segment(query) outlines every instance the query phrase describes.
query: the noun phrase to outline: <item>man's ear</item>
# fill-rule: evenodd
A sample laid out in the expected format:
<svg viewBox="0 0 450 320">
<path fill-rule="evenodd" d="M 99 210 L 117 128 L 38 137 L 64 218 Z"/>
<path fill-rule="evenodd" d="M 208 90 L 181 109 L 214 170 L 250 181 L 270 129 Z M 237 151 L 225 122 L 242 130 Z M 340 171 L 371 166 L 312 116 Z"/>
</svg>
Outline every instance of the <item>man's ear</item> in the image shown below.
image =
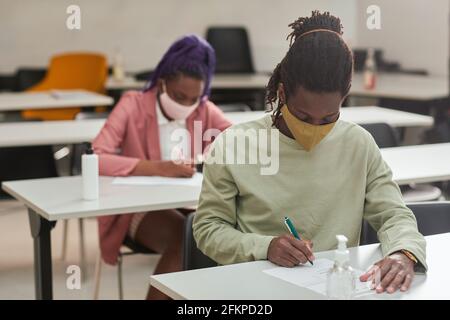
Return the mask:
<svg viewBox="0 0 450 320">
<path fill-rule="evenodd" d="M 286 104 L 286 98 L 285 94 L 284 87 L 283 83 L 280 83 L 278 87 L 278 95 L 279 101 L 282 105 Z"/>
</svg>

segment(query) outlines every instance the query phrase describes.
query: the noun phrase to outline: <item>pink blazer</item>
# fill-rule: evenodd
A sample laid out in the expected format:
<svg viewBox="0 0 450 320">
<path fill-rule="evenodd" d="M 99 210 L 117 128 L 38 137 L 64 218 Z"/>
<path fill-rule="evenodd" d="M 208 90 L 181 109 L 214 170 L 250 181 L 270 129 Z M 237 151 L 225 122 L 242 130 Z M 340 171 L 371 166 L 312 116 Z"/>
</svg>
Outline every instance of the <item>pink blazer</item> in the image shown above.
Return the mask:
<svg viewBox="0 0 450 320">
<path fill-rule="evenodd" d="M 141 159 L 154 160 L 161 160 L 159 137 L 159 131 L 156 114 L 156 89 L 145 92 L 131 91 L 125 93 L 113 110 L 102 129 L 93 142 L 93 147 L 99 158 L 99 167 L 100 175 L 111 176 L 126 176 L 130 174 Z M 131 219 L 132 214 L 119 215 L 98 217 L 99 228 L 100 246 L 103 260 L 109 264 L 116 264 L 119 250 L 127 233 Z M 212 128 L 222 131 L 231 125 L 222 112 L 216 105 L 207 100 L 200 105 L 186 120 L 186 126 L 191 136 L 191 148 L 194 149 L 194 121 L 201 121 L 201 126 L 195 126 L 196 136 L 202 137 L 205 130 Z M 202 142 L 202 152 L 210 142 Z"/>
</svg>

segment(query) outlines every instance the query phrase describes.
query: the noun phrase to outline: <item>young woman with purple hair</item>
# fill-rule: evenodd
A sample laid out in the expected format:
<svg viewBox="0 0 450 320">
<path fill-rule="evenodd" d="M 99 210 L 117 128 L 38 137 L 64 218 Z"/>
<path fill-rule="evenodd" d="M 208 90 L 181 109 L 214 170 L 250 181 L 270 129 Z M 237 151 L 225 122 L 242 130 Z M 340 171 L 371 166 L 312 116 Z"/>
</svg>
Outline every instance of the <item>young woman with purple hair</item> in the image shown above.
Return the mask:
<svg viewBox="0 0 450 320">
<path fill-rule="evenodd" d="M 206 148 L 210 142 L 201 140 L 206 130 L 213 129 L 221 131 L 227 128 L 230 124 L 220 109 L 208 100 L 211 80 L 215 66 L 215 53 L 211 46 L 204 40 L 194 35 L 189 35 L 181 38 L 171 45 L 158 64 L 147 85 L 143 91 L 131 91 L 124 94 L 116 106 L 99 134 L 93 142 L 94 151 L 99 155 L 100 174 L 110 176 L 127 176 L 131 175 L 148 176 L 189 177 L 195 173 L 194 167 L 188 163 Z M 141 245 L 162 254 L 154 273 L 167 273 L 181 270 L 182 242 L 183 228 L 185 216 L 178 209 L 154 211 L 149 214 L 141 213 L 98 217 L 100 242 L 103 260 L 110 264 L 116 264 L 120 247 L 127 236 Z M 168 298 L 155 288 L 149 287 L 147 299 L 162 299 Z M 179 134 L 184 132 L 186 136 L 181 140 L 188 143 L 179 143 Z M 173 142 L 172 136 L 175 132 L 178 138 Z"/>
</svg>

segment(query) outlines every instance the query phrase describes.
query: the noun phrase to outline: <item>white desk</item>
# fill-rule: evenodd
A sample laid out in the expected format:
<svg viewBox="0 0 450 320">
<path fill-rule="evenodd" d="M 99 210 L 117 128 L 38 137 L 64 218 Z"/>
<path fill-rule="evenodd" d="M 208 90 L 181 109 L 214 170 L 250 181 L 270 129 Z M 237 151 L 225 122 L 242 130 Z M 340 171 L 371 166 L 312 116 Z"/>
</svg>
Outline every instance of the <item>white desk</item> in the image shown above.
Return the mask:
<svg viewBox="0 0 450 320">
<path fill-rule="evenodd" d="M 52 270 L 51 247 L 51 230 L 57 220 L 74 218 L 93 217 L 114 214 L 122 214 L 136 212 L 143 212 L 197 205 L 201 187 L 175 186 L 138 186 L 116 185 L 111 184 L 113 177 L 100 177 L 100 195 L 98 200 L 90 201 L 82 201 L 81 190 L 81 176 L 3 182 L 2 187 L 3 189 L 28 207 L 31 231 L 34 241 L 35 285 L 37 299 L 52 299 Z"/>
<path fill-rule="evenodd" d="M 380 149 L 384 159 L 391 168 L 393 172 L 393 178 L 399 185 L 403 185 L 413 183 L 421 183 L 443 181 L 450 180 L 450 143 L 443 143 L 439 144 L 434 144 L 388 148 Z"/>
<path fill-rule="evenodd" d="M 0 123 L 0 147 L 42 145 L 67 144 L 80 143 L 88 141 L 92 141 L 101 129 L 105 121 L 104 119 L 90 119 L 89 120 L 63 121 L 27 122 Z M 386 122 L 395 127 L 429 127 L 433 125 L 433 118 L 428 116 L 393 110 L 376 107 L 347 107 L 341 109 L 341 119 L 347 120 L 360 124 L 379 122 Z M 240 123 L 255 120 L 268 114 L 262 111 L 256 111 L 252 112 L 231 112 L 224 115 L 234 123 Z"/>
<path fill-rule="evenodd" d="M 4 182 L 2 186 L 4 190 L 26 205 L 29 209 L 30 224 L 35 247 L 36 298 L 52 299 L 52 286 L 50 233 L 53 221 L 64 219 L 148 211 L 196 205 L 200 191 L 200 187 L 144 186 L 131 186 L 111 185 L 112 178 L 102 177 L 100 181 L 100 199 L 96 201 L 81 201 L 81 177 L 62 177 L 56 178 Z M 392 148 L 382 150 L 383 156 L 392 169 L 396 181 L 400 184 L 439 181 L 450 179 L 450 143 L 442 144 Z"/>
<path fill-rule="evenodd" d="M 377 87 L 373 90 L 364 90 L 363 73 L 354 73 L 350 95 L 369 97 L 381 97 L 422 101 L 439 99 L 444 98 L 449 96 L 449 86 L 447 77 L 431 76 L 425 76 L 401 74 L 389 73 L 379 73 L 377 80 Z M 212 89 L 255 89 L 264 90 L 268 83 L 271 75 L 265 74 L 231 74 L 227 75 L 219 74 L 214 76 L 211 85 Z M 110 77 L 106 84 L 106 88 L 120 90 L 142 89 L 147 81 L 138 81 L 131 77 L 127 77 L 123 80 L 119 82 Z"/>
<path fill-rule="evenodd" d="M 53 95 L 50 91 L 38 92 L 24 92 L 4 93 L 0 93 L 0 112 L 5 111 L 14 111 L 28 109 L 42 109 L 78 107 L 104 106 L 113 104 L 113 99 L 107 96 L 83 90 L 56 90 L 62 93 L 61 95 Z"/>
<path fill-rule="evenodd" d="M 340 119 L 353 122 L 359 124 L 366 124 L 383 122 L 387 123 L 393 127 L 431 127 L 434 122 L 433 117 L 408 112 L 400 111 L 372 106 L 356 106 L 354 107 L 345 107 L 341 108 L 341 112 Z M 230 121 L 234 123 L 240 123 L 255 120 L 264 116 L 268 112 L 260 111 L 255 111 L 251 112 L 229 112 L 225 114 Z"/>
<path fill-rule="evenodd" d="M 122 79 L 123 80 L 117 80 L 113 78 L 115 77 L 110 76 L 107 80 L 105 86 L 106 90 L 139 90 L 143 89 L 147 81 L 136 80 L 135 78 L 131 76 L 127 76 Z"/>
<path fill-rule="evenodd" d="M 360 72 L 353 75 L 352 86 L 350 92 L 351 95 L 359 96 L 381 98 L 379 97 L 410 100 L 425 101 L 434 100 L 449 97 L 449 85 L 447 77 L 409 75 L 401 74 L 379 73 L 375 89 L 371 90 L 365 90 L 364 85 L 363 76 Z"/>
<path fill-rule="evenodd" d="M 445 143 L 441 144 L 436 144 L 398 147 L 381 149 L 382 156 L 393 171 L 393 179 L 400 185 L 404 185 L 412 183 L 419 183 L 434 182 L 450 180 L 450 143 Z M 34 137 L 32 133 L 22 136 L 23 140 L 18 136 L 10 142 L 2 133 L 2 125 L 0 125 L 0 147 L 11 146 L 41 144 L 78 143 L 92 140 L 81 131 L 71 130 L 82 127 L 69 127 L 68 134 L 64 135 L 63 130 L 61 130 L 61 136 L 53 136 L 48 131 L 41 141 L 39 137 Z M 95 122 L 91 125 L 99 130 L 102 125 L 104 120 L 88 120 Z M 72 122 L 78 125 L 78 123 L 83 121 Z"/>
<path fill-rule="evenodd" d="M 231 74 L 227 75 L 219 74 L 213 77 L 211 85 L 211 89 L 264 89 L 269 81 L 270 76 L 265 74 Z M 128 76 L 119 81 L 114 79 L 113 77 L 109 77 L 106 83 L 106 88 L 109 90 L 138 90 L 143 89 L 147 81 L 142 81 L 136 80 L 132 77 Z"/>
<path fill-rule="evenodd" d="M 164 293 L 174 299 L 223 300 L 237 299 L 235 300 L 247 300 L 294 300 L 325 299 L 326 297 L 309 290 L 263 273 L 263 271 L 277 266 L 268 261 L 257 261 L 238 264 L 151 276 L 151 284 Z M 427 261 L 429 269 L 428 275 L 416 275 L 410 290 L 406 293 L 382 294 L 374 294 L 365 297 L 368 299 L 450 299 L 449 282 L 447 274 L 450 257 L 445 253 L 450 244 L 450 233 L 427 236 Z M 381 258 L 381 251 L 378 244 L 350 248 L 351 266 L 364 271 L 373 263 Z M 314 254 L 319 258 L 333 259 L 333 250 Z"/>
<path fill-rule="evenodd" d="M 105 122 L 105 119 L 88 119 L 84 120 L 52 121 L 9 122 L 0 123 L 0 147 L 10 147 L 25 146 L 46 145 L 69 144 L 81 143 L 93 140 L 100 131 Z"/>
<path fill-rule="evenodd" d="M 265 89 L 270 79 L 270 75 L 266 74 L 229 74 L 231 75 L 224 74 L 220 74 L 214 76 L 212 80 L 211 87 L 213 89 Z"/>
<path fill-rule="evenodd" d="M 115 214 L 120 214 L 136 212 L 142 212 L 175 208 L 192 206 L 196 205 L 200 191 L 200 187 L 175 186 L 153 186 L 119 185 L 112 184 L 114 177 L 100 177 L 100 195 L 98 200 L 92 201 L 83 201 L 81 194 L 82 189 L 80 176 L 38 179 L 4 182 L 2 186 L 4 190 L 41 216 L 49 221 Z"/>
</svg>

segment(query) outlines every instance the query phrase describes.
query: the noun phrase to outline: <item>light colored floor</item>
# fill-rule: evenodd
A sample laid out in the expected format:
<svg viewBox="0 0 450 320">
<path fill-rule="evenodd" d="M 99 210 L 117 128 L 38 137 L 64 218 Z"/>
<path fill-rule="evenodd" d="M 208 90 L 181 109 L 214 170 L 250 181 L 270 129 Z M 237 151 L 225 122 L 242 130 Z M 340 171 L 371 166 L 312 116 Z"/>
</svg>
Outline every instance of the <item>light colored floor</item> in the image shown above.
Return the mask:
<svg viewBox="0 0 450 320">
<path fill-rule="evenodd" d="M 0 299 L 34 299 L 33 254 L 33 242 L 30 234 L 27 211 L 24 206 L 13 200 L 2 200 L 0 206 Z M 69 231 L 67 261 L 61 261 L 62 223 L 58 223 L 52 233 L 53 281 L 54 299 L 92 299 L 93 294 L 94 270 L 95 262 L 98 251 L 98 237 L 96 220 L 88 218 L 85 222 L 85 237 L 87 257 L 87 272 L 85 279 L 81 284 L 81 289 L 69 290 L 66 285 L 66 281 L 69 276 L 66 272 L 68 265 L 79 265 L 79 247 L 78 224 L 76 220 L 69 220 Z M 159 255 L 136 255 L 124 257 L 124 299 L 144 299 L 148 288 L 149 278 L 153 271 L 159 258 Z M 103 264 L 100 293 L 100 299 L 118 299 L 117 278 L 117 268 Z"/>
</svg>

